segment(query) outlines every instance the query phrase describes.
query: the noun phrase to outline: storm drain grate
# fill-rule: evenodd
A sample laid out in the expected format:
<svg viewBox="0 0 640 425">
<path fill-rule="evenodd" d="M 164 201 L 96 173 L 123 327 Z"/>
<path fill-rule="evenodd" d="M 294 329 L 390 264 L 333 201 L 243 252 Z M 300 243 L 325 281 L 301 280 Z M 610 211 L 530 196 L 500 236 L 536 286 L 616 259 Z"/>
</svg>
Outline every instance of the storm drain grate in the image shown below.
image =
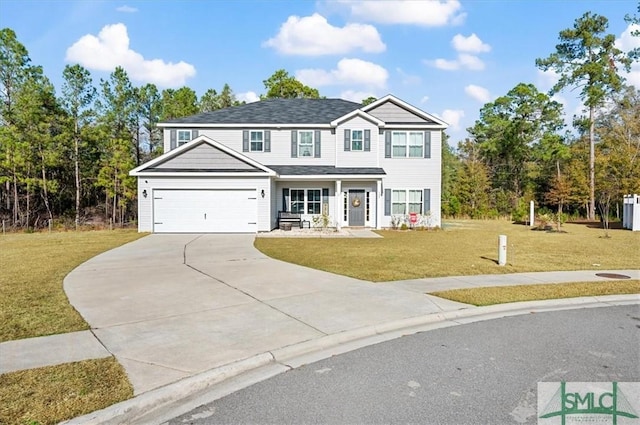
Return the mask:
<svg viewBox="0 0 640 425">
<path fill-rule="evenodd" d="M 630 276 L 620 274 L 610 273 L 596 273 L 596 276 L 605 278 L 616 279 L 630 279 Z"/>
</svg>

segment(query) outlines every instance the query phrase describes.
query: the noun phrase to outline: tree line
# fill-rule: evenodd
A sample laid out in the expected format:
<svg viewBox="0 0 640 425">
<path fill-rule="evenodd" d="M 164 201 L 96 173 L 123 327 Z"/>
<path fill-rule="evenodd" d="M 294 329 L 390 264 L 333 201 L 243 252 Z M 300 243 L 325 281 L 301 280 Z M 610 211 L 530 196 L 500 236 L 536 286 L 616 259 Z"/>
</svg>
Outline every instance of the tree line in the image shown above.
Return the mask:
<svg viewBox="0 0 640 425">
<path fill-rule="evenodd" d="M 556 50 L 547 57 L 534 61 L 541 70 L 554 70 L 560 78 L 549 94 L 541 92 L 532 84 L 520 83 L 504 95 L 484 105 L 475 124 L 467 129 L 468 137 L 454 148 L 443 142 L 442 211 L 444 216 L 479 218 L 509 216 L 519 221 L 526 217 L 530 200 L 553 212 L 558 221 L 569 215 L 594 219 L 597 213 L 601 216 L 618 215 L 623 193 L 640 193 L 640 91 L 626 84 L 621 74 L 640 58 L 640 48 L 626 54 L 615 47 L 615 36 L 606 33 L 608 18 L 586 12 L 571 28 L 561 32 Z M 227 83 L 219 91 L 210 88 L 199 98 L 190 87 L 160 90 L 153 84 L 134 86 L 123 68 L 117 67 L 109 76 L 95 84 L 89 71 L 77 64 L 65 66 L 59 96 L 40 66 L 32 64 L 27 50 L 17 39 L 13 29 L 0 29 L 0 218 L 9 228 L 30 229 L 46 226 L 55 221 L 67 227 L 77 227 L 88 222 L 124 224 L 135 220 L 136 182 L 127 174 L 132 168 L 162 153 L 162 134 L 157 122 L 241 104 Z M 260 98 L 320 98 L 318 90 L 304 85 L 281 68 L 264 81 L 265 92 Z M 577 89 L 586 108 L 586 115 L 574 117 L 572 129 L 567 128 L 563 119 L 563 106 L 552 99 L 552 95 L 568 88 Z M 627 16 L 627 22 L 638 23 L 638 16 Z M 376 99 L 366 98 L 364 105 Z"/>
<path fill-rule="evenodd" d="M 547 57 L 534 61 L 542 71 L 554 70 L 560 78 L 548 94 L 541 92 L 532 84 L 519 83 L 506 94 L 484 105 L 480 111 L 480 118 L 467 130 L 469 137 L 458 144 L 457 151 L 444 145 L 443 156 L 443 215 L 448 216 L 487 217 L 507 216 L 524 221 L 528 216 L 529 202 L 533 200 L 559 224 L 569 216 L 594 220 L 597 214 L 601 219 L 620 218 L 623 194 L 640 193 L 640 91 L 626 84 L 621 73 L 630 70 L 632 63 L 640 58 L 640 48 L 626 53 L 615 47 L 615 35 L 606 33 L 608 22 L 606 17 L 587 12 L 575 21 L 573 27 L 560 32 L 557 48 Z M 577 90 L 586 110 L 584 115 L 573 117 L 572 129 L 566 128 L 563 118 L 563 106 L 552 99 L 553 95 L 567 88 Z M 627 16 L 625 21 L 638 24 L 638 17 Z M 639 37 L 640 33 L 636 30 L 632 35 Z"/>
<path fill-rule="evenodd" d="M 123 68 L 117 67 L 109 76 L 95 84 L 89 71 L 77 64 L 64 67 L 62 87 L 59 96 L 41 67 L 32 64 L 27 50 L 17 39 L 14 30 L 5 28 L 0 31 L 0 219 L 6 227 L 28 229 L 47 226 L 55 219 L 66 227 L 76 227 L 88 222 L 123 224 L 135 220 L 136 181 L 127 174 L 132 168 L 162 154 L 162 132 L 157 126 L 158 122 L 242 104 L 227 83 L 220 91 L 209 89 L 200 97 L 189 87 L 160 90 L 153 84 L 134 86 Z M 278 70 L 264 82 L 266 93 L 260 98 L 285 97 L 319 97 L 318 91 L 302 84 L 283 70 Z"/>
</svg>

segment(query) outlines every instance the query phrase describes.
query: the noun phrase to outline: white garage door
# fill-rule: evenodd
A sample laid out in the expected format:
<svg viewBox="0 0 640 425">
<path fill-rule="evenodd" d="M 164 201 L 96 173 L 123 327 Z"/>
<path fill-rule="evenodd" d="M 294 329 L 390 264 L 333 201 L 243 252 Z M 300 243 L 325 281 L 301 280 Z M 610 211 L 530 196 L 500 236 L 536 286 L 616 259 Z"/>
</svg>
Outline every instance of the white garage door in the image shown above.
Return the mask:
<svg viewBox="0 0 640 425">
<path fill-rule="evenodd" d="M 155 189 L 153 193 L 153 210 L 154 232 L 159 233 L 255 233 L 257 229 L 257 203 L 256 190 L 164 190 Z"/>
</svg>

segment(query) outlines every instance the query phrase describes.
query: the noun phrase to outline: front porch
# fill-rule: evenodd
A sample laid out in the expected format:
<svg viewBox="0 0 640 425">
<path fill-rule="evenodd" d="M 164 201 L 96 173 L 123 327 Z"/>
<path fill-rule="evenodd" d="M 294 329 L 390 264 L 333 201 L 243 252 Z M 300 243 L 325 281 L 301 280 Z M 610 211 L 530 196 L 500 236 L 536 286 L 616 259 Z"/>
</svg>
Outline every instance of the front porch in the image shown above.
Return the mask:
<svg viewBox="0 0 640 425">
<path fill-rule="evenodd" d="M 274 220 L 272 228 L 278 228 L 277 217 L 283 212 L 299 214 L 301 220 L 310 223 L 310 228 L 329 227 L 340 229 L 347 227 L 382 229 L 382 215 L 384 211 L 382 181 L 385 174 L 381 168 L 348 168 L 305 166 L 270 166 L 278 175 L 272 179 L 272 191 L 275 195 L 272 200 L 272 216 Z"/>
</svg>

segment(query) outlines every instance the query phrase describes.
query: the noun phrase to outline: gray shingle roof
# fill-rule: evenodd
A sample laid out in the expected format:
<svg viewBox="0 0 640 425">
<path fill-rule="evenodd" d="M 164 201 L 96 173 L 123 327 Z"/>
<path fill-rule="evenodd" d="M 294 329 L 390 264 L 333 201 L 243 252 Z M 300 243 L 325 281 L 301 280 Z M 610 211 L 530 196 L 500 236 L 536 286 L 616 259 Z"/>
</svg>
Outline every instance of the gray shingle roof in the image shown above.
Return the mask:
<svg viewBox="0 0 640 425">
<path fill-rule="evenodd" d="M 345 167 L 323 166 L 291 165 L 267 165 L 267 167 L 273 170 L 280 175 L 373 175 L 385 175 L 386 173 L 382 168 L 366 167 L 361 168 L 357 167 Z"/>
<path fill-rule="evenodd" d="M 361 107 L 363 105 L 341 99 L 268 99 L 261 101 L 199 114 L 165 121 L 163 123 L 197 124 L 326 124 Z"/>
</svg>

